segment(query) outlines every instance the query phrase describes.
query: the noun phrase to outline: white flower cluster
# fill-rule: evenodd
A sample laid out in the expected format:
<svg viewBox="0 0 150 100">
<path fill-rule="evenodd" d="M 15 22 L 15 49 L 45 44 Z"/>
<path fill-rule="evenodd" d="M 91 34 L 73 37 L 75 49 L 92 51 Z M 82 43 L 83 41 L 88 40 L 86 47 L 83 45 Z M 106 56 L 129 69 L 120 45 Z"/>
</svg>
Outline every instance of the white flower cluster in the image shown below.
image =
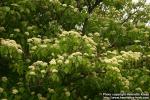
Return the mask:
<svg viewBox="0 0 150 100">
<path fill-rule="evenodd" d="M 48 88 L 48 92 L 51 93 L 55 93 L 55 90 L 51 88 Z"/>
<path fill-rule="evenodd" d="M 9 79 L 5 76 L 3 76 L 2 79 L 3 82 L 7 82 L 8 80 Z"/>
<path fill-rule="evenodd" d="M 55 39 L 55 44 L 53 44 L 53 47 L 60 49 L 61 49 L 62 46 L 63 48 L 65 43 L 68 44 L 68 41 L 71 42 L 75 43 L 75 47 L 73 47 L 73 49 L 76 48 L 74 49 L 80 48 L 84 48 L 84 52 L 88 53 L 92 54 L 91 53 L 95 54 L 97 49 L 97 44 L 93 39 L 93 37 L 85 36 L 87 35 L 82 36 L 80 32 L 70 31 L 63 31 L 59 36 L 60 38 L 56 40 Z"/>
<path fill-rule="evenodd" d="M 88 37 L 85 35 L 84 34 L 83 39 L 84 39 L 86 43 L 91 44 L 93 44 L 95 46 L 98 44 L 93 41 L 92 37 Z"/>
<path fill-rule="evenodd" d="M 121 63 L 122 60 L 121 59 L 116 59 L 118 58 L 114 56 L 115 57 L 109 58 L 105 57 L 102 61 L 102 58 L 101 61 L 107 64 L 115 65 L 119 65 L 119 61 L 120 60 Z"/>
<path fill-rule="evenodd" d="M 41 74 L 45 74 L 46 73 L 46 69 L 48 65 L 46 62 L 40 61 L 36 61 L 38 62 L 34 62 L 31 66 L 27 67 L 31 70 L 29 70 L 29 75 L 32 75 L 33 76 L 40 72 Z"/>
<path fill-rule="evenodd" d="M 38 62 L 33 63 L 33 65 L 38 66 L 39 65 L 43 67 L 46 67 L 48 64 L 46 62 L 40 61 L 36 61 Z"/>
<path fill-rule="evenodd" d="M 90 48 L 90 49 L 93 53 L 96 52 L 97 48 L 96 45 L 97 47 L 97 43 L 91 38 L 93 37 L 87 37 L 85 34 L 82 38 L 84 41 L 86 46 Z"/>
<path fill-rule="evenodd" d="M 117 50 L 112 50 L 114 51 L 107 51 L 107 54 L 110 54 L 117 55 Z"/>
<path fill-rule="evenodd" d="M 96 32 L 95 31 L 94 36 L 95 36 L 99 37 L 100 35 L 100 33 Z"/>
<path fill-rule="evenodd" d="M 101 61 L 107 64 L 111 64 L 118 65 L 124 62 L 125 61 L 131 61 L 129 60 L 135 61 L 140 60 L 141 56 L 142 58 L 142 53 L 140 52 L 135 52 L 131 51 L 125 52 L 127 51 L 123 51 L 119 52 L 121 53 L 121 55 L 117 55 L 116 54 L 117 54 L 117 51 L 114 51 L 110 52 L 112 51 L 107 51 L 107 53 L 111 53 L 115 54 L 115 55 L 117 56 L 114 56 L 111 58 L 104 57 L 104 59 L 100 59 Z"/>
<path fill-rule="evenodd" d="M 45 51 L 46 50 L 42 48 L 45 48 L 48 49 L 46 48 L 51 49 L 47 47 L 49 47 L 54 45 L 55 44 L 51 45 L 48 45 L 54 40 L 52 39 L 47 39 L 47 37 L 44 38 L 46 39 L 44 39 L 33 37 L 34 38 L 29 38 L 27 41 L 30 47 L 30 53 L 33 53 L 38 50 L 41 49 Z M 41 52 L 42 52 L 42 51 L 41 50 Z"/>
<path fill-rule="evenodd" d="M 120 80 L 122 81 L 122 85 L 127 89 L 129 89 L 130 82 L 127 78 L 123 77 L 121 77 Z"/>
<path fill-rule="evenodd" d="M 19 91 L 17 89 L 13 89 L 12 92 L 13 94 L 17 94 Z"/>
<path fill-rule="evenodd" d="M 52 3 L 56 4 L 60 4 L 62 3 L 58 0 L 48 0 Z"/>
<path fill-rule="evenodd" d="M 48 43 L 52 42 L 52 39 L 43 39 L 43 43 L 47 44 Z"/>
<path fill-rule="evenodd" d="M 51 65 L 56 65 L 56 61 L 57 60 L 53 59 L 49 62 L 50 64 Z"/>
<path fill-rule="evenodd" d="M 61 4 L 62 7 L 71 7 L 69 8 L 73 9 L 74 12 L 77 12 L 78 10 L 78 8 L 73 7 L 75 6 L 65 4 Z"/>
<path fill-rule="evenodd" d="M 54 58 L 49 61 L 49 64 L 52 66 L 54 66 L 58 64 L 59 66 L 59 64 L 64 65 L 64 64 L 67 65 L 75 58 L 78 57 L 80 59 L 82 59 L 82 53 L 80 52 L 75 52 L 69 55 L 65 54 L 61 55 L 57 55 L 57 57 L 55 60 Z"/>
<path fill-rule="evenodd" d="M 82 23 L 81 25 L 76 24 L 75 27 L 78 31 L 82 31 L 83 27 Z"/>
<path fill-rule="evenodd" d="M 4 90 L 1 86 L 0 89 L 0 94 L 3 93 Z"/>
<path fill-rule="evenodd" d="M 75 52 L 70 55 L 71 56 L 81 56 L 83 54 L 80 52 Z"/>
<path fill-rule="evenodd" d="M 20 32 L 20 30 L 21 29 L 17 28 L 13 30 L 16 32 Z"/>
<path fill-rule="evenodd" d="M 108 38 L 104 38 L 106 39 L 100 41 L 100 43 L 101 49 L 105 50 L 106 48 L 110 46 L 110 42 L 109 42 Z"/>
<path fill-rule="evenodd" d="M 117 67 L 110 66 L 109 69 L 116 72 L 120 73 L 120 69 Z"/>
<path fill-rule="evenodd" d="M 0 27 L 0 32 L 6 31 L 5 27 Z"/>
<path fill-rule="evenodd" d="M 142 57 L 142 53 L 140 52 L 136 52 L 130 51 L 126 52 L 124 51 L 119 52 L 121 53 L 123 58 L 127 60 L 129 60 L 129 59 L 137 61 L 138 60 Z"/>
<path fill-rule="evenodd" d="M 0 38 L 1 44 L 1 45 L 9 47 L 15 48 L 19 54 L 22 54 L 23 52 L 20 44 L 17 44 L 15 40 L 6 39 Z"/>
<path fill-rule="evenodd" d="M 31 38 L 30 38 L 26 41 L 29 43 L 36 44 L 40 44 L 42 40 L 40 39 L 42 38 L 38 38 L 35 37 Z"/>
<path fill-rule="evenodd" d="M 64 31 L 58 36 L 62 37 L 69 36 L 70 35 L 76 37 L 81 37 L 81 33 L 74 31 Z"/>
</svg>

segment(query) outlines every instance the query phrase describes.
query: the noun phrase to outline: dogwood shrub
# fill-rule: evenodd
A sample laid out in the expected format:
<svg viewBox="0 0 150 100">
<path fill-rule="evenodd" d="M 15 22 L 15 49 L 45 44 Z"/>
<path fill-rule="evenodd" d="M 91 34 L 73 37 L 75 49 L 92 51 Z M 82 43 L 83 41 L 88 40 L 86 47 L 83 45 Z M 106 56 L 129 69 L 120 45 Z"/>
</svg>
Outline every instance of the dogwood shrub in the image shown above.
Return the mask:
<svg viewBox="0 0 150 100">
<path fill-rule="evenodd" d="M 150 93 L 150 44 L 150 27 L 146 24 L 150 18 L 149 13 L 150 9 L 148 4 L 143 1 L 136 3 L 132 3 L 131 0 L 124 1 L 114 0 L 111 1 L 107 0 L 103 1 L 99 0 L 28 0 L 14 0 L 8 1 L 2 0 L 0 3 L 0 74 L 0 99 L 5 100 L 23 100 L 27 99 L 32 100 L 103 100 L 103 93 Z"/>
</svg>

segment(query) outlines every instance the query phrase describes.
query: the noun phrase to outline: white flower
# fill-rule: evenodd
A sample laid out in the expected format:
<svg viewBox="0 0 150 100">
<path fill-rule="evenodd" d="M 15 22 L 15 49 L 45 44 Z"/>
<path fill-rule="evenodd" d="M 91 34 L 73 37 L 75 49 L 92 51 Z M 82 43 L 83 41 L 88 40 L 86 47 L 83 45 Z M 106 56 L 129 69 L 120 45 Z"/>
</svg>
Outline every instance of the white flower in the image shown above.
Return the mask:
<svg viewBox="0 0 150 100">
<path fill-rule="evenodd" d="M 1 43 L 2 45 L 15 48 L 16 50 L 21 48 L 21 45 L 19 44 L 17 44 L 15 40 L 5 39 L 1 39 Z"/>
<path fill-rule="evenodd" d="M 108 64 L 112 62 L 111 61 L 110 59 L 104 59 L 103 61 Z"/>
<path fill-rule="evenodd" d="M 45 74 L 46 72 L 46 70 L 40 70 L 42 71 L 40 72 Z"/>
<path fill-rule="evenodd" d="M 53 59 L 49 62 L 51 65 L 56 65 L 56 61 L 57 60 Z"/>
<path fill-rule="evenodd" d="M 27 42 L 29 43 L 33 41 L 32 39 L 28 39 Z"/>
<path fill-rule="evenodd" d="M 46 62 L 43 62 L 41 65 L 44 67 L 48 65 Z"/>
<path fill-rule="evenodd" d="M 95 51 L 96 51 L 96 47 L 91 47 L 90 50 Z"/>
<path fill-rule="evenodd" d="M 66 91 L 65 94 L 68 98 L 70 96 L 70 92 L 68 91 Z"/>
<path fill-rule="evenodd" d="M 65 64 L 69 64 L 69 60 L 67 59 L 65 62 Z"/>
<path fill-rule="evenodd" d="M 49 39 L 44 39 L 43 42 L 46 43 L 50 43 L 52 41 Z"/>
<path fill-rule="evenodd" d="M 35 46 L 31 47 L 32 50 L 36 50 L 37 48 L 37 46 Z"/>
<path fill-rule="evenodd" d="M 15 34 L 10 34 L 10 37 L 13 37 L 14 35 Z"/>
<path fill-rule="evenodd" d="M 120 69 L 117 67 L 111 67 L 112 70 L 118 72 L 120 72 Z"/>
<path fill-rule="evenodd" d="M 14 29 L 15 32 L 20 32 L 20 29 L 16 28 L 18 29 Z"/>
<path fill-rule="evenodd" d="M 17 94 L 18 92 L 18 90 L 17 89 L 13 89 L 12 92 L 13 94 Z"/>
<path fill-rule="evenodd" d="M 59 44 L 60 41 L 59 40 L 55 40 L 55 43 L 58 44 Z"/>
<path fill-rule="evenodd" d="M 80 52 L 76 52 L 75 55 L 82 55 L 82 53 Z"/>
<path fill-rule="evenodd" d="M 123 63 L 123 60 L 118 60 L 119 63 Z"/>
<path fill-rule="evenodd" d="M 75 28 L 80 31 L 81 30 L 83 29 L 83 25 L 79 25 L 77 24 L 76 23 Z"/>
<path fill-rule="evenodd" d="M 5 31 L 5 28 L 4 27 L 0 27 L 0 32 Z"/>
<path fill-rule="evenodd" d="M 105 50 L 105 47 L 103 45 L 102 50 Z"/>
<path fill-rule="evenodd" d="M 35 66 L 29 66 L 28 68 L 32 70 L 35 70 Z"/>
<path fill-rule="evenodd" d="M 150 57 L 150 55 L 147 55 L 147 57 Z"/>
<path fill-rule="evenodd" d="M 58 59 L 63 60 L 64 60 L 64 57 L 59 55 L 58 54 Z"/>
<path fill-rule="evenodd" d="M 113 53 L 111 51 L 107 51 L 107 53 Z"/>
<path fill-rule="evenodd" d="M 69 90 L 65 87 L 63 90 L 64 90 L 65 92 Z"/>
<path fill-rule="evenodd" d="M 51 46 L 54 48 L 59 48 L 59 45 L 56 43 Z"/>
<path fill-rule="evenodd" d="M 35 75 L 37 74 L 33 71 L 32 70 L 29 74 L 34 76 Z"/>
<path fill-rule="evenodd" d="M 37 95 L 38 97 L 42 97 L 42 94 L 38 93 Z"/>
<path fill-rule="evenodd" d="M 63 7 L 67 7 L 67 4 L 62 4 Z"/>
<path fill-rule="evenodd" d="M 101 46 L 105 45 L 103 44 L 105 43 L 100 43 Z"/>
<path fill-rule="evenodd" d="M 8 78 L 7 80 L 7 77 L 3 76 L 5 77 L 2 77 L 2 81 L 4 82 L 7 82 Z"/>
<path fill-rule="evenodd" d="M 57 73 L 59 71 L 56 69 L 52 69 L 52 73 Z"/>
<path fill-rule="evenodd" d="M 134 40 L 135 44 L 136 43 L 142 42 L 139 40 Z"/>
<path fill-rule="evenodd" d="M 41 43 L 41 38 L 39 38 L 33 37 L 32 39 L 35 44 L 37 44 Z"/>
<path fill-rule="evenodd" d="M 46 48 L 48 46 L 44 44 L 39 46 L 42 48 Z"/>
<path fill-rule="evenodd" d="M 33 28 L 33 26 L 29 26 L 28 25 L 27 30 L 32 30 Z"/>
<path fill-rule="evenodd" d="M 4 99 L 0 99 L 3 100 L 9 100 L 5 98 L 2 98 Z"/>
<path fill-rule="evenodd" d="M 54 89 L 48 88 L 49 93 L 54 93 L 55 92 Z"/>
<path fill-rule="evenodd" d="M 71 54 L 73 56 L 79 56 L 83 54 L 80 52 L 76 52 Z"/>
<path fill-rule="evenodd" d="M 126 79 L 124 82 L 126 86 L 129 86 L 129 81 Z"/>
<path fill-rule="evenodd" d="M 89 56 L 89 54 L 87 53 L 82 54 L 85 56 Z"/>
<path fill-rule="evenodd" d="M 111 53 L 115 55 L 117 54 L 117 51 L 115 50 L 114 49 Z"/>
<path fill-rule="evenodd" d="M 78 10 L 78 8 L 74 8 L 74 12 L 77 12 Z"/>
<path fill-rule="evenodd" d="M 28 36 L 29 36 L 29 32 L 25 32 L 24 34 Z"/>
<path fill-rule="evenodd" d="M 93 34 L 96 36 L 100 36 L 100 33 L 97 32 Z"/>
<path fill-rule="evenodd" d="M 134 89 L 138 92 L 142 92 L 142 90 L 143 89 L 139 88 Z"/>
<path fill-rule="evenodd" d="M 145 37 L 148 38 L 150 36 L 147 34 L 145 34 Z"/>
<path fill-rule="evenodd" d="M 33 91 L 32 90 L 31 95 L 34 95 L 36 93 Z"/>
<path fill-rule="evenodd" d="M 84 100 L 85 99 L 89 98 L 87 96 L 83 96 Z"/>
<path fill-rule="evenodd" d="M 103 39 L 106 41 L 108 41 L 108 38 Z"/>
<path fill-rule="evenodd" d="M 95 57 L 95 54 L 91 54 L 92 57 Z"/>
<path fill-rule="evenodd" d="M 83 9 L 87 10 L 89 8 L 86 6 L 84 6 Z"/>
<path fill-rule="evenodd" d="M 64 62 L 62 60 L 58 60 L 57 63 L 62 64 Z"/>
<path fill-rule="evenodd" d="M 67 57 L 69 58 L 67 59 L 71 59 L 75 56 L 71 55 Z"/>
<path fill-rule="evenodd" d="M 20 55 L 21 54 L 24 52 L 20 49 L 17 49 L 17 51 Z"/>
<path fill-rule="evenodd" d="M 73 9 L 74 7 L 75 6 L 69 5 L 69 7 Z"/>
<path fill-rule="evenodd" d="M 36 62 L 32 64 L 34 65 L 42 65 L 43 63 L 43 61 L 36 61 Z"/>
<path fill-rule="evenodd" d="M 3 93 L 4 89 L 0 87 L 0 93 Z"/>
</svg>

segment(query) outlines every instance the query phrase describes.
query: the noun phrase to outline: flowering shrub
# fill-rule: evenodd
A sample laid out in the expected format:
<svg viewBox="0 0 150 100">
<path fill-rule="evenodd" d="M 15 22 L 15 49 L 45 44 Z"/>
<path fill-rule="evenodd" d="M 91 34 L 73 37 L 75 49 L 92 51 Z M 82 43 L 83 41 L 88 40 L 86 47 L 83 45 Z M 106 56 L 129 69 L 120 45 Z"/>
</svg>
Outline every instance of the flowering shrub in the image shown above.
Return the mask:
<svg viewBox="0 0 150 100">
<path fill-rule="evenodd" d="M 5 100 L 22 100 L 26 99 L 35 100 L 99 100 L 103 99 L 102 93 L 150 93 L 150 87 L 150 47 L 149 42 L 150 28 L 142 23 L 147 23 L 149 16 L 149 7 L 142 2 L 133 5 L 130 0 L 126 2 L 117 0 L 106 0 L 101 2 L 101 0 L 87 0 L 87 3 L 83 0 L 42 0 L 17 0 L 5 1 L 0 2 L 0 71 L 0 99 Z M 144 10 L 140 10 L 139 7 L 143 7 Z M 125 14 L 130 16 L 123 15 Z"/>
</svg>

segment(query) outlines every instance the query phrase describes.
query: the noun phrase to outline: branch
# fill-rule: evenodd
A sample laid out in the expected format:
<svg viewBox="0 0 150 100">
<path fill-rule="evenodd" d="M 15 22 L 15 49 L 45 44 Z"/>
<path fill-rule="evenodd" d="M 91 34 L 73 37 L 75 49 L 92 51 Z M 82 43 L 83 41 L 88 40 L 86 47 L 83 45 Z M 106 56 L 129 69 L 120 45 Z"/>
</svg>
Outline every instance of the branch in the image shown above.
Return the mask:
<svg viewBox="0 0 150 100">
<path fill-rule="evenodd" d="M 132 16 L 133 15 L 139 11 L 137 9 L 135 12 L 131 13 L 129 13 L 128 18 L 127 18 L 120 24 L 123 24 L 129 20 Z"/>
<path fill-rule="evenodd" d="M 87 0 L 88 8 L 88 14 L 91 14 L 96 7 L 96 6 L 100 4 L 103 0 L 96 0 L 94 4 L 92 6 L 91 4 L 91 0 Z M 87 18 L 89 17 L 85 18 L 83 27 L 82 32 L 83 34 L 81 35 L 85 35 L 85 32 L 86 28 L 89 18 Z"/>
<path fill-rule="evenodd" d="M 77 7 L 79 10 L 80 12 L 82 9 L 80 0 L 76 0 L 77 6 Z"/>
<path fill-rule="evenodd" d="M 139 11 L 139 8 L 143 7 L 142 6 L 141 4 L 140 6 L 136 6 L 131 9 L 129 13 L 128 18 L 127 18 L 120 24 L 123 24 L 129 20 L 132 16 L 133 15 Z M 132 9 L 133 11 L 135 8 L 136 11 L 132 13 L 130 13 Z"/>
<path fill-rule="evenodd" d="M 96 7 L 96 6 L 100 4 L 103 0 L 96 0 L 94 4 L 92 5 L 91 6 L 91 1 L 89 0 L 87 0 L 89 8 L 88 7 L 88 12 L 89 14 L 93 12 L 93 11 Z"/>
</svg>

